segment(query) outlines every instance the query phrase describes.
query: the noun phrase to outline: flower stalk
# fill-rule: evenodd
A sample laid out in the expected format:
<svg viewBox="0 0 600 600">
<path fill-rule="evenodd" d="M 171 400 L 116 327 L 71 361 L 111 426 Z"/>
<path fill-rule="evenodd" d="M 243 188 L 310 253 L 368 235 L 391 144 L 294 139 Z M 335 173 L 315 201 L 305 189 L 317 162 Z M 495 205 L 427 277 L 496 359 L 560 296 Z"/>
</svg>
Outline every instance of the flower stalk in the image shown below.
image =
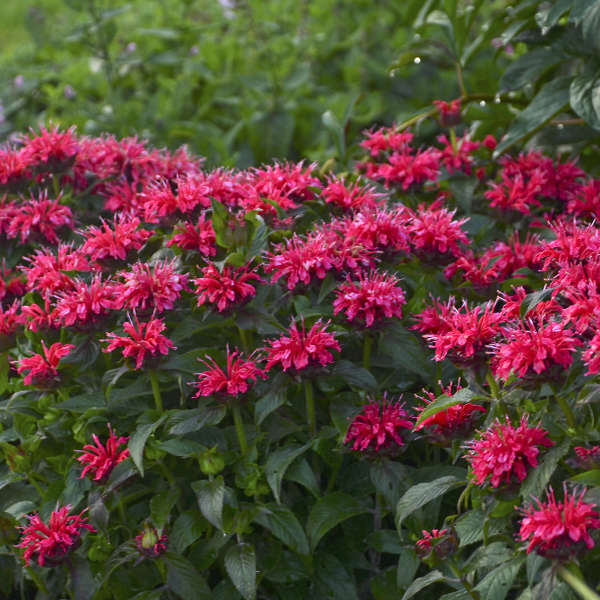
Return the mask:
<svg viewBox="0 0 600 600">
<path fill-rule="evenodd" d="M 583 580 L 564 565 L 558 565 L 557 572 L 564 581 L 584 600 L 600 600 L 600 596 L 587 585 Z"/>
<path fill-rule="evenodd" d="M 150 369 L 149 374 L 156 408 L 159 413 L 163 413 L 163 405 L 158 378 L 156 371 Z"/>
<path fill-rule="evenodd" d="M 236 403 L 232 405 L 232 413 L 237 436 L 241 451 L 242 455 L 246 456 L 248 450 L 246 437 L 240 408 L 239 404 Z"/>
</svg>

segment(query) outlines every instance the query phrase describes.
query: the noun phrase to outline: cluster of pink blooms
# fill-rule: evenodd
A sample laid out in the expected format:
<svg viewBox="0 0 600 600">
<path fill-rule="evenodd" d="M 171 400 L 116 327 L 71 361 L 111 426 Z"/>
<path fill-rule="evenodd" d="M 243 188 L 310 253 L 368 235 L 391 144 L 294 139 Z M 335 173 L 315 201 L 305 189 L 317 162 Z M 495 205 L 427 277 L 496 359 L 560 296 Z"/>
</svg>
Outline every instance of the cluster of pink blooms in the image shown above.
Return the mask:
<svg viewBox="0 0 600 600">
<path fill-rule="evenodd" d="M 105 445 L 102 444 L 95 433 L 92 437 L 95 444 L 88 444 L 83 447 L 77 459 L 84 467 L 81 474 L 82 479 L 88 472 L 94 481 L 101 484 L 106 482 L 115 466 L 130 456 L 129 450 L 127 447 L 120 449 L 120 447 L 127 444 L 129 437 L 117 437 L 108 423 L 109 436 Z"/>
</svg>

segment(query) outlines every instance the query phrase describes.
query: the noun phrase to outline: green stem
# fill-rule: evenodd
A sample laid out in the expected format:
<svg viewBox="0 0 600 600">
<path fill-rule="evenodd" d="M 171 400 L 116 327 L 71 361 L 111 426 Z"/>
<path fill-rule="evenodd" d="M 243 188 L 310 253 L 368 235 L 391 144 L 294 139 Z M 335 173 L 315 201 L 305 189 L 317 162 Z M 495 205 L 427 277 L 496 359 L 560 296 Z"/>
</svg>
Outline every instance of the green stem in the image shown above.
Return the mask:
<svg viewBox="0 0 600 600">
<path fill-rule="evenodd" d="M 232 404 L 232 412 L 237 436 L 242 454 L 244 457 L 247 453 L 247 442 L 243 423 L 239 404 Z"/>
<path fill-rule="evenodd" d="M 465 97 L 467 95 L 462 68 L 459 62 L 456 62 L 456 69 L 458 81 L 459 88 L 460 90 L 461 96 Z"/>
<path fill-rule="evenodd" d="M 558 573 L 562 578 L 579 596 L 585 600 L 600 600 L 600 596 L 587 585 L 579 576 L 574 574 L 573 572 L 563 565 L 560 565 L 557 569 Z"/>
<path fill-rule="evenodd" d="M 38 589 L 44 594 L 48 595 L 49 591 L 42 580 L 34 569 L 30 567 L 26 567 L 25 569 L 35 584 Z"/>
<path fill-rule="evenodd" d="M 313 389 L 311 380 L 305 379 L 304 382 L 306 409 L 307 421 L 312 438 L 316 436 L 316 417 L 314 397 Z"/>
<path fill-rule="evenodd" d="M 450 568 L 457 578 L 459 579 L 465 590 L 474 600 L 481 600 L 479 594 L 471 585 L 462 574 L 454 561 L 450 559 L 448 562 Z"/>
<path fill-rule="evenodd" d="M 370 362 L 372 345 L 373 339 L 370 334 L 365 332 L 363 347 L 363 367 L 368 370 L 370 367 Z"/>
<path fill-rule="evenodd" d="M 564 414 L 568 424 L 572 428 L 576 428 L 576 421 L 573 413 L 569 405 L 567 400 L 559 395 L 556 395 L 556 399 L 558 403 Z"/>
<path fill-rule="evenodd" d="M 245 331 L 239 326 L 237 326 L 241 342 L 245 352 L 248 353 L 249 351 L 249 345 L 248 338 Z"/>
<path fill-rule="evenodd" d="M 157 375 L 155 370 L 150 370 L 149 372 L 156 408 L 161 414 L 163 411 L 163 406 L 161 394 Z"/>
<path fill-rule="evenodd" d="M 41 499 L 44 497 L 44 493 L 39 484 L 35 479 L 33 473 L 27 473 L 27 477 L 29 482 L 31 483 L 38 493 Z"/>
<path fill-rule="evenodd" d="M 159 461 L 158 459 L 157 463 L 162 474 L 164 475 L 168 482 L 170 487 L 173 489 L 175 486 L 175 482 L 172 474 L 169 470 L 160 459 Z"/>
</svg>

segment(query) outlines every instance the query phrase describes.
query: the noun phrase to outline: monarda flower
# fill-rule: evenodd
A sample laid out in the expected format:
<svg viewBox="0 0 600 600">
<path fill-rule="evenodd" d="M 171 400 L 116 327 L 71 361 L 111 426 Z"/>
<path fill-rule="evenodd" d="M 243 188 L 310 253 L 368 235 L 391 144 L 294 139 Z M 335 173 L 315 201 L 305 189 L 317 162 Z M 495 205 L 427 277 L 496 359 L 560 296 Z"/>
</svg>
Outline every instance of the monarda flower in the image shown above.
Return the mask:
<svg viewBox="0 0 600 600">
<path fill-rule="evenodd" d="M 383 128 L 373 131 L 366 131 L 362 133 L 367 137 L 359 145 L 368 151 L 374 159 L 382 152 L 395 151 L 407 151 L 414 136 L 413 134 L 408 131 L 397 132 L 395 125 L 389 128 Z"/>
<path fill-rule="evenodd" d="M 458 538 L 455 530 L 443 529 L 441 530 L 435 529 L 430 532 L 426 530 L 422 530 L 422 538 L 415 543 L 417 555 L 422 559 L 427 558 L 434 551 L 439 558 L 443 559 L 454 553 L 458 548 Z"/>
<path fill-rule="evenodd" d="M 513 427 L 507 416 L 505 425 L 497 421 L 480 435 L 480 439 L 471 441 L 468 445 L 469 449 L 465 457 L 471 465 L 476 485 L 483 486 L 489 483 L 492 487 L 497 488 L 502 484 L 510 485 L 516 481 L 521 482 L 526 478 L 528 467 L 536 468 L 538 464 L 539 446 L 549 448 L 555 444 L 549 438 L 547 432 L 539 427 L 529 426 L 527 418 L 523 416 L 518 427 Z"/>
<path fill-rule="evenodd" d="M 433 105 L 438 109 L 439 113 L 440 124 L 444 127 L 451 127 L 461 122 L 461 99 L 457 98 L 449 102 L 438 100 L 433 100 Z"/>
<path fill-rule="evenodd" d="M 138 229 L 141 221 L 136 217 L 130 219 L 120 216 L 115 218 L 112 224 L 108 224 L 101 218 L 102 227 L 92 226 L 81 234 L 85 237 L 85 241 L 81 248 L 81 252 L 88 255 L 95 262 L 111 259 L 125 260 L 130 252 L 139 250 L 153 233 L 144 229 Z"/>
<path fill-rule="evenodd" d="M 441 161 L 444 165 L 449 173 L 456 171 L 462 171 L 468 175 L 472 175 L 472 168 L 474 161 L 473 153 L 479 148 L 480 144 L 479 142 L 471 140 L 467 133 L 461 138 L 457 138 L 453 144 L 445 135 L 437 137 L 437 141 L 443 145 L 441 152 Z"/>
<path fill-rule="evenodd" d="M 595 543 L 590 534 L 591 530 L 600 529 L 600 516 L 594 506 L 583 501 L 584 492 L 578 497 L 574 494 L 570 494 L 564 485 L 564 497 L 562 501 L 556 501 L 553 489 L 548 490 L 546 503 L 535 498 L 535 504 L 520 510 L 524 516 L 520 526 L 519 536 L 521 541 L 528 542 L 527 553 L 534 551 L 541 556 L 566 562 L 575 556 L 594 547 Z"/>
<path fill-rule="evenodd" d="M 59 240 L 57 231 L 63 228 L 73 229 L 73 215 L 70 208 L 59 203 L 60 196 L 53 200 L 48 199 L 48 193 L 45 189 L 36 200 L 32 195 L 30 201 L 21 204 L 8 225 L 6 235 L 10 239 L 19 237 L 22 244 L 43 239 L 52 244 L 58 244 Z"/>
<path fill-rule="evenodd" d="M 22 540 L 16 547 L 25 549 L 24 558 L 26 566 L 30 565 L 33 558 L 40 566 L 57 566 L 80 544 L 81 533 L 85 530 L 93 532 L 97 531 L 85 521 L 87 520 L 83 515 L 84 511 L 78 515 L 69 515 L 71 508 L 69 504 L 52 512 L 48 525 L 44 523 L 38 514 L 28 515 L 29 525 L 20 528 L 23 533 Z"/>
<path fill-rule="evenodd" d="M 407 229 L 410 243 L 414 246 L 416 252 L 421 256 L 430 256 L 437 257 L 448 254 L 458 257 L 461 253 L 460 244 L 468 245 L 470 241 L 465 233 L 461 228 L 468 219 L 453 220 L 456 211 L 450 211 L 444 207 L 439 199 L 429 206 L 423 204 L 419 205 L 417 212 L 409 222 Z"/>
<path fill-rule="evenodd" d="M 491 368 L 495 377 L 506 380 L 513 374 L 521 378 L 531 377 L 534 373 L 538 375 L 544 372 L 548 372 L 557 366 L 565 370 L 572 364 L 574 350 L 582 344 L 574 335 L 572 331 L 566 329 L 563 324 L 554 322 L 537 326 L 531 320 L 524 324 L 520 323 L 517 327 L 505 330 L 504 335 L 505 340 L 491 345 L 492 353 Z"/>
<path fill-rule="evenodd" d="M 136 362 L 135 369 L 140 369 L 148 357 L 154 357 L 160 355 L 167 355 L 171 349 L 176 349 L 171 340 L 161 333 L 166 327 L 162 319 L 152 319 L 147 322 L 140 323 L 135 315 L 135 325 L 130 316 L 128 321 L 122 325 L 127 336 L 119 336 L 112 332 L 107 332 L 107 338 L 100 341 L 109 342 L 109 347 L 103 349 L 103 352 L 111 352 L 118 348 L 122 348 L 123 357 L 135 358 Z"/>
<path fill-rule="evenodd" d="M 378 273 L 373 271 L 366 275 L 359 273 L 357 282 L 348 277 L 347 282 L 338 287 L 336 291 L 336 298 L 333 304 L 335 315 L 343 311 L 350 322 L 369 328 L 385 319 L 402 318 L 402 307 L 406 302 L 405 296 L 397 278 L 393 275 L 386 273 Z"/>
<path fill-rule="evenodd" d="M 3 342 L 2 337 L 7 337 L 12 336 L 20 325 L 24 323 L 24 315 L 19 313 L 20 304 L 15 300 L 10 307 L 3 309 L 0 304 L 0 346 L 3 346 Z"/>
<path fill-rule="evenodd" d="M 151 265 L 139 262 L 132 265 L 130 271 L 122 271 L 119 275 L 124 278 L 124 283 L 115 285 L 115 299 L 120 308 L 147 310 L 155 310 L 159 313 L 172 309 L 182 290 L 187 289 L 187 274 L 181 274 L 176 271 L 175 260 L 169 261 L 165 260 Z"/>
<path fill-rule="evenodd" d="M 320 365 L 322 367 L 333 362 L 334 358 L 329 349 L 341 351 L 340 345 L 335 339 L 334 334 L 326 330 L 329 323 L 324 323 L 319 319 L 307 333 L 303 320 L 301 330 L 299 330 L 295 321 L 290 326 L 289 335 L 281 337 L 275 340 L 271 340 L 265 349 L 268 353 L 265 371 L 269 371 L 273 366 L 280 365 L 284 371 L 290 370 L 296 372 L 301 371 L 309 367 Z"/>
<path fill-rule="evenodd" d="M 210 264 L 202 269 L 202 277 L 198 278 L 193 281 L 196 286 L 195 292 L 198 296 L 197 305 L 200 306 L 206 303 L 216 306 L 218 312 L 223 312 L 246 303 L 256 295 L 256 289 L 251 282 L 260 280 L 260 276 L 249 267 L 245 266 L 235 269 L 226 264 L 221 272 L 214 264 Z"/>
<path fill-rule="evenodd" d="M 24 381 L 25 385 L 32 385 L 43 388 L 51 386 L 58 382 L 58 365 L 61 359 L 68 355 L 75 346 L 71 344 L 63 344 L 58 342 L 47 348 L 43 340 L 42 343 L 43 353 L 21 359 L 17 371 L 20 374 L 27 372 Z"/>
<path fill-rule="evenodd" d="M 76 458 L 84 466 L 80 478 L 84 478 L 87 473 L 95 482 L 102 483 L 106 482 L 115 466 L 129 457 L 129 449 L 126 447 L 129 437 L 117 437 L 108 423 L 109 436 L 104 446 L 96 434 L 91 435 L 95 444 L 86 444 L 82 450 L 77 450 L 82 454 Z M 124 448 L 120 449 L 124 444 Z"/>
<path fill-rule="evenodd" d="M 592 338 L 586 345 L 586 349 L 582 356 L 582 359 L 584 363 L 588 368 L 586 375 L 597 374 L 600 370 L 600 331 L 596 330 Z"/>
<path fill-rule="evenodd" d="M 382 403 L 373 401 L 363 407 L 360 412 L 353 420 L 349 428 L 344 441 L 345 444 L 352 444 L 352 450 L 377 454 L 393 453 L 405 444 L 402 436 L 403 430 L 412 430 L 413 422 L 401 404 L 389 402 L 385 399 Z"/>
<path fill-rule="evenodd" d="M 196 223 L 186 222 L 175 226 L 173 238 L 166 243 L 167 247 L 175 246 L 183 250 L 196 251 L 206 256 L 216 256 L 216 237 L 211 220 L 206 219 L 204 212 L 199 217 Z"/>
<path fill-rule="evenodd" d="M 415 426 L 414 431 L 424 430 L 432 441 L 445 446 L 455 439 L 464 438 L 472 432 L 478 419 L 486 410 L 483 406 L 468 402 L 454 405 L 423 420 L 419 425 Z M 435 393 L 423 389 L 423 395 L 416 397 L 424 401 L 425 405 L 417 409 L 421 413 L 432 402 L 436 399 Z M 454 389 L 452 383 L 445 387 L 441 386 L 442 394 L 450 398 L 462 388 L 459 379 Z"/>
<path fill-rule="evenodd" d="M 22 150 L 26 155 L 31 163 L 44 164 L 52 163 L 53 168 L 59 166 L 63 163 L 73 158 L 77 153 L 79 149 L 79 142 L 75 134 L 75 128 L 73 127 L 63 132 L 59 131 L 58 127 L 51 127 L 48 129 L 41 127 L 38 135 L 32 129 L 29 137 L 23 136 L 22 141 L 24 145 Z"/>
<path fill-rule="evenodd" d="M 157 558 L 166 552 L 169 544 L 169 540 L 166 534 L 162 530 L 160 531 L 150 525 L 146 524 L 143 531 L 134 539 L 138 550 L 142 556 L 149 558 Z"/>
<path fill-rule="evenodd" d="M 200 360 L 208 369 L 198 374 L 198 380 L 192 384 L 199 389 L 194 397 L 215 395 L 220 398 L 236 397 L 247 392 L 251 384 L 256 383 L 258 376 L 266 380 L 267 374 L 257 366 L 251 355 L 248 359 L 244 359 L 237 349 L 231 353 L 227 347 L 226 367 L 224 371 L 211 357 L 207 356 L 207 360 Z"/>
<path fill-rule="evenodd" d="M 441 155 L 440 151 L 434 148 L 428 148 L 424 150 L 417 150 L 415 154 L 407 152 L 394 152 L 387 158 L 387 162 L 380 164 L 366 163 L 366 178 L 382 181 L 386 188 L 395 187 L 400 187 L 405 191 L 429 181 L 436 181 L 440 174 L 440 163 Z"/>
<path fill-rule="evenodd" d="M 74 280 L 74 289 L 60 293 L 52 316 L 55 322 L 62 323 L 67 326 L 79 325 L 81 326 L 92 325 L 98 321 L 111 310 L 116 307 L 114 285 L 108 280 L 102 280 L 100 276 L 96 275 L 89 285 L 82 280 Z"/>
<path fill-rule="evenodd" d="M 335 176 L 331 176 L 328 181 L 326 186 L 321 190 L 321 196 L 325 202 L 341 208 L 344 210 L 352 210 L 375 209 L 382 203 L 383 194 L 378 193 L 371 187 L 362 187 L 359 182 L 349 184 L 345 182 L 343 178 L 338 178 Z"/>
<path fill-rule="evenodd" d="M 577 457 L 571 461 L 576 467 L 587 470 L 598 469 L 600 468 L 600 446 L 595 446 L 588 448 L 578 446 L 573 448 Z"/>
</svg>

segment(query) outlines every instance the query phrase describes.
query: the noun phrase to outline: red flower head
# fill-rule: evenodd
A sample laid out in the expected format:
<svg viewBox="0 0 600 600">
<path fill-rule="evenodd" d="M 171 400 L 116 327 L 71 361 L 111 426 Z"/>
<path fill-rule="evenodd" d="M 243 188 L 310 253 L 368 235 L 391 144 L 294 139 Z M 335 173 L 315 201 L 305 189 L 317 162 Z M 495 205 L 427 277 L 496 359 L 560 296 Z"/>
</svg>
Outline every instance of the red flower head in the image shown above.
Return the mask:
<svg viewBox="0 0 600 600">
<path fill-rule="evenodd" d="M 115 217 L 112 227 L 102 219 L 102 228 L 95 226 L 90 227 L 82 233 L 86 239 L 80 250 L 90 256 L 93 261 L 100 261 L 108 259 L 116 259 L 125 260 L 129 252 L 139 250 L 153 233 L 144 229 L 138 229 L 141 221 L 136 217 L 129 219 L 123 216 Z"/>
<path fill-rule="evenodd" d="M 136 545 L 140 554 L 148 558 L 157 558 L 166 552 L 168 548 L 169 542 L 167 535 L 163 532 L 158 530 L 150 525 L 146 524 L 143 531 L 135 538 Z"/>
<path fill-rule="evenodd" d="M 434 100 L 433 105 L 439 110 L 440 122 L 443 127 L 450 127 L 460 123 L 461 117 L 461 99 L 457 98 L 449 103 L 441 100 Z"/>
<path fill-rule="evenodd" d="M 577 457 L 573 462 L 577 468 L 589 470 L 600 468 L 600 446 L 595 446 L 588 448 L 578 446 L 573 448 Z"/>
<path fill-rule="evenodd" d="M 4 186 L 18 183 L 23 177 L 31 177 L 31 157 L 21 148 L 17 150 L 9 147 L 0 148 L 0 185 Z"/>
<path fill-rule="evenodd" d="M 192 176 L 186 176 L 178 177 L 176 182 L 178 189 L 176 194 L 170 180 L 162 178 L 155 181 L 147 187 L 141 195 L 143 206 L 144 220 L 150 223 L 159 223 L 161 218 L 177 213 L 184 214 L 192 212 L 196 206 L 201 205 L 205 207 L 210 206 L 209 187 L 202 177 L 196 174 Z"/>
<path fill-rule="evenodd" d="M 280 365 L 284 371 L 290 370 L 295 372 L 303 370 L 309 367 L 318 365 L 325 366 L 335 360 L 329 349 L 341 351 L 340 345 L 335 339 L 334 334 L 326 331 L 328 323 L 323 323 L 319 319 L 306 334 L 304 320 L 302 320 L 302 328 L 299 332 L 295 321 L 290 325 L 289 336 L 282 336 L 278 339 L 269 341 L 270 345 L 265 348 L 268 352 L 267 363 L 265 368 L 266 372 L 276 365 Z"/>
<path fill-rule="evenodd" d="M 384 195 L 376 192 L 373 187 L 362 187 L 358 182 L 351 184 L 347 184 L 343 178 L 339 179 L 335 176 L 331 176 L 322 191 L 321 196 L 327 204 L 332 204 L 346 210 L 376 209 L 382 203 Z"/>
<path fill-rule="evenodd" d="M 414 431 L 426 430 L 429 437 L 434 441 L 443 445 L 447 445 L 454 439 L 466 437 L 473 430 L 476 421 L 486 410 L 483 406 L 467 402 L 454 405 L 427 418 L 414 428 Z M 425 406 L 416 409 L 421 413 L 437 397 L 431 391 L 423 390 L 423 396 L 416 396 L 425 402 Z M 451 382 L 446 388 L 440 385 L 443 394 L 450 397 L 459 391 L 462 387 L 459 379 L 454 390 Z"/>
<path fill-rule="evenodd" d="M 124 283 L 115 286 L 115 298 L 120 308 L 126 307 L 130 309 L 155 310 L 160 313 L 172 309 L 182 290 L 187 289 L 187 274 L 181 274 L 176 271 L 175 259 L 170 262 L 166 260 L 155 263 L 152 267 L 148 264 L 139 262 L 132 265 L 130 271 L 123 271 L 119 274 L 125 279 Z"/>
<path fill-rule="evenodd" d="M 147 355 L 151 357 L 156 356 L 160 354 L 167 355 L 170 349 L 176 349 L 171 340 L 161 333 L 166 327 L 161 319 L 152 319 L 148 322 L 140 322 L 135 314 L 135 325 L 129 315 L 129 322 L 123 323 L 123 328 L 127 336 L 119 336 L 111 332 L 107 333 L 108 338 L 100 340 L 104 342 L 109 342 L 109 346 L 102 351 L 105 352 L 111 352 L 118 348 L 123 348 L 122 352 L 124 357 L 136 357 L 136 363 L 135 369 L 140 369 L 146 359 Z"/>
<path fill-rule="evenodd" d="M 364 132 L 366 139 L 359 145 L 369 151 L 372 157 L 376 158 L 380 152 L 393 151 L 407 151 L 414 136 L 413 134 L 407 131 L 397 132 L 395 126 L 388 128 L 381 128 L 377 130 Z"/>
<path fill-rule="evenodd" d="M 401 187 L 404 191 L 429 181 L 436 181 L 440 174 L 440 168 L 441 152 L 434 148 L 428 148 L 424 150 L 419 150 L 413 155 L 407 152 L 394 152 L 388 158 L 386 163 L 371 166 L 365 173 L 368 178 L 376 180 L 382 180 L 386 188 L 394 186 Z"/>
<path fill-rule="evenodd" d="M 17 370 L 19 374 L 28 371 L 24 379 L 25 385 L 32 385 L 40 387 L 46 387 L 56 382 L 58 375 L 57 367 L 61 359 L 69 354 L 75 346 L 71 344 L 56 343 L 47 348 L 42 340 L 43 354 L 36 354 L 30 357 L 21 359 Z"/>
<path fill-rule="evenodd" d="M 198 381 L 194 383 L 198 390 L 194 397 L 215 395 L 222 398 L 231 397 L 236 397 L 248 391 L 250 382 L 255 383 L 258 376 L 266 380 L 267 374 L 256 365 L 251 355 L 248 359 L 244 359 L 237 349 L 231 354 L 228 346 L 225 372 L 211 357 L 201 361 L 208 369 L 198 375 Z"/>
<path fill-rule="evenodd" d="M 600 370 L 600 332 L 597 329 L 592 339 L 587 343 L 587 348 L 583 354 L 582 357 L 584 363 L 588 368 L 586 375 L 597 374 Z"/>
<path fill-rule="evenodd" d="M 74 281 L 74 289 L 63 292 L 58 296 L 57 304 L 52 316 L 57 323 L 61 322 L 67 326 L 93 324 L 115 307 L 115 286 L 108 280 L 103 281 L 100 276 L 96 275 L 89 285 L 79 279 Z"/>
<path fill-rule="evenodd" d="M 399 284 L 399 280 L 393 275 L 386 273 L 378 273 L 372 270 L 367 276 L 359 272 L 358 281 L 353 281 L 348 277 L 347 282 L 338 287 L 336 291 L 336 298 L 333 304 L 335 316 L 343 310 L 349 321 L 369 328 L 385 319 L 402 318 L 402 305 L 406 303 L 405 295 Z"/>
<path fill-rule="evenodd" d="M 46 297 L 44 300 L 44 306 L 43 308 L 37 304 L 23 305 L 21 309 L 24 323 L 26 329 L 35 332 L 46 329 L 58 328 L 60 324 L 56 322 L 54 311 L 50 305 L 50 300 Z"/>
<path fill-rule="evenodd" d="M 9 308 L 3 310 L 0 304 L 0 338 L 3 336 L 10 336 L 15 332 L 19 325 L 24 324 L 24 315 L 18 313 L 20 307 L 16 299 Z M 22 309 L 20 313 L 23 313 Z"/>
<path fill-rule="evenodd" d="M 44 190 L 36 200 L 32 195 L 31 200 L 20 205 L 8 225 L 6 234 L 9 239 L 19 237 L 22 244 L 42 238 L 51 243 L 58 244 L 59 240 L 57 230 L 64 227 L 73 228 L 73 217 L 70 207 L 59 204 L 60 196 L 53 200 L 48 200 L 48 191 Z"/>
<path fill-rule="evenodd" d="M 215 265 L 210 264 L 202 269 L 203 277 L 194 280 L 196 287 L 195 292 L 198 296 L 197 306 L 201 306 L 207 302 L 216 306 L 218 312 L 223 312 L 247 302 L 256 295 L 256 288 L 249 282 L 256 281 L 261 281 L 260 276 L 247 265 L 234 270 L 230 265 L 225 265 L 221 272 Z"/>
<path fill-rule="evenodd" d="M 497 488 L 503 483 L 509 484 L 517 479 L 519 483 L 525 479 L 527 472 L 527 463 L 532 467 L 537 467 L 538 462 L 539 446 L 548 447 L 554 446 L 554 442 L 549 439 L 546 431 L 539 427 L 529 427 L 526 417 L 522 417 L 519 427 L 513 427 L 507 416 L 505 425 L 498 421 L 480 435 L 480 439 L 471 441 L 468 445 L 469 449 L 466 458 L 471 464 L 476 484 L 482 486 L 486 484 L 488 477 L 491 486 Z"/>
<path fill-rule="evenodd" d="M 31 137 L 23 137 L 24 146 L 22 150 L 27 156 L 32 163 L 49 163 L 60 164 L 70 159 L 76 155 L 79 149 L 79 143 L 75 133 L 75 128 L 73 127 L 61 133 L 57 127 L 52 127 L 48 130 L 41 126 L 39 136 L 31 129 Z"/>
<path fill-rule="evenodd" d="M 84 467 L 80 477 L 81 479 L 89 472 L 93 480 L 99 483 L 105 483 L 114 467 L 121 462 L 129 457 L 129 448 L 118 449 L 122 445 L 126 445 L 128 441 L 129 437 L 117 437 L 108 423 L 109 435 L 105 447 L 99 440 L 96 434 L 92 435 L 95 445 L 89 444 L 85 445 L 83 449 L 77 451 L 82 453 L 77 459 Z"/>
<path fill-rule="evenodd" d="M 384 398 L 383 402 L 372 401 L 361 409 L 360 413 L 353 419 L 343 443 L 348 444 L 352 443 L 352 449 L 357 451 L 381 454 L 387 451 L 393 452 L 405 444 L 402 435 L 402 429 L 411 430 L 413 426 L 411 419 L 401 404 L 389 402 Z"/>
<path fill-rule="evenodd" d="M 418 556 L 423 559 L 428 557 L 433 550 L 439 558 L 445 558 L 456 552 L 458 545 L 458 539 L 455 531 L 446 529 L 441 530 L 435 529 L 430 532 L 423 530 L 422 533 L 423 537 L 416 542 L 416 551 Z"/>
<path fill-rule="evenodd" d="M 211 220 L 207 220 L 203 212 L 198 219 L 195 225 L 191 222 L 185 222 L 175 227 L 173 238 L 166 243 L 167 247 L 175 246 L 183 250 L 190 250 L 199 252 L 206 256 L 216 256 L 216 237 Z"/>
<path fill-rule="evenodd" d="M 526 324 L 519 323 L 519 326 L 504 332 L 505 340 L 491 345 L 493 352 L 491 367 L 495 376 L 505 380 L 512 374 L 522 378 L 529 377 L 549 370 L 556 366 L 566 369 L 572 364 L 574 350 L 582 344 L 563 324 L 554 322 L 537 326 L 531 320 Z"/>
<path fill-rule="evenodd" d="M 408 228 L 409 240 L 420 255 L 432 255 L 449 254 L 456 256 L 461 254 L 459 244 L 469 245 L 470 241 L 467 236 L 461 228 L 468 219 L 452 220 L 456 211 L 450 211 L 442 206 L 442 201 L 438 199 L 428 207 L 423 204 L 419 205 L 418 210 L 409 223 Z"/>
<path fill-rule="evenodd" d="M 465 134 L 462 138 L 456 138 L 454 145 L 444 134 L 436 139 L 444 146 L 441 150 L 441 160 L 449 173 L 456 171 L 462 171 L 468 175 L 472 175 L 472 168 L 474 161 L 473 153 L 479 148 L 480 143 L 470 139 L 469 134 Z"/>
<path fill-rule="evenodd" d="M 52 512 L 48 525 L 44 523 L 38 514 L 28 515 L 29 525 L 22 527 L 23 535 L 22 540 L 16 547 L 25 549 L 24 558 L 26 566 L 30 565 L 32 558 L 41 566 L 56 566 L 79 545 L 81 535 L 84 529 L 95 533 L 94 528 L 86 522 L 86 518 L 82 516 L 85 510 L 78 515 L 69 515 L 71 505 L 67 505 Z"/>
<path fill-rule="evenodd" d="M 552 487 L 547 493 L 547 502 L 542 502 L 536 498 L 537 507 L 533 505 L 520 510 L 524 516 L 521 522 L 519 535 L 522 542 L 530 541 L 527 550 L 528 554 L 533 551 L 544 557 L 566 561 L 587 549 L 593 548 L 595 544 L 590 534 L 591 530 L 600 529 L 600 516 L 593 506 L 583 501 L 583 492 L 578 499 L 574 494 L 570 495 L 564 484 L 564 500 L 557 502 Z"/>
</svg>

